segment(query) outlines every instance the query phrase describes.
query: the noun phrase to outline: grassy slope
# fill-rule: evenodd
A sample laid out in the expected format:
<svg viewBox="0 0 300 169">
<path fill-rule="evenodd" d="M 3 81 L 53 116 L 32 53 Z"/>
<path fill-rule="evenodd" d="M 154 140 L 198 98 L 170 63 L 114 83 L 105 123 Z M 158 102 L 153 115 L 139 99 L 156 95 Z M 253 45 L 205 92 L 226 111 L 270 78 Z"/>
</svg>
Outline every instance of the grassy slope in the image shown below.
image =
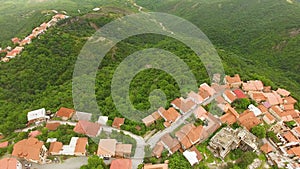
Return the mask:
<svg viewBox="0 0 300 169">
<path fill-rule="evenodd" d="M 49 20 L 53 14 L 50 10 L 55 10 L 59 12 L 65 11 L 68 15 L 72 16 L 77 15 L 82 15 L 86 13 L 91 11 L 94 7 L 112 6 L 121 7 L 126 9 L 137 10 L 124 2 L 119 3 L 117 0 L 111 1 L 110 2 L 103 0 L 87 0 L 83 1 L 79 0 L 20 0 L 16 1 L 12 0 L 2 0 L 0 7 L 0 46 L 4 46 L 10 44 L 9 41 L 11 38 L 16 36 L 22 38 L 29 34 L 32 29 L 40 24 L 45 21 Z M 80 13 L 77 11 L 80 10 Z"/>
<path fill-rule="evenodd" d="M 296 29 L 300 29 L 300 3 L 296 3 L 292 4 L 288 3 L 284 0 L 254 0 L 250 1 L 244 0 L 213 0 L 209 1 L 203 0 L 194 0 L 186 1 L 172 0 L 162 1 L 158 0 L 149 2 L 144 0 L 137 0 L 138 4 L 155 11 L 165 12 L 177 15 L 187 19 L 199 27 L 219 49 L 219 52 L 223 59 L 227 71 L 231 73 L 231 67 L 236 66 L 238 62 L 244 69 L 237 69 L 241 74 L 245 74 L 246 79 L 254 73 L 255 73 L 270 79 L 280 86 L 291 90 L 293 94 L 300 98 L 300 89 L 299 85 L 300 79 L 299 71 L 300 51 L 299 45 L 300 41 L 300 36 L 290 36 L 290 32 Z M 229 55 L 234 57 L 226 57 Z"/>
</svg>

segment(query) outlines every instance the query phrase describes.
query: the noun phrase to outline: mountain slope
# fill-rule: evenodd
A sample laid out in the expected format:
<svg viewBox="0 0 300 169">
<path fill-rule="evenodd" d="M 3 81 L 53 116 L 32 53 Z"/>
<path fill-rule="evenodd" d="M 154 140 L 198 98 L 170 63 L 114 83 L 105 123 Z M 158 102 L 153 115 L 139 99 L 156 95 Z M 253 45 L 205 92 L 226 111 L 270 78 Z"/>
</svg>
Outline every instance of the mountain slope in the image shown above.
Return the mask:
<svg viewBox="0 0 300 169">
<path fill-rule="evenodd" d="M 200 28 L 210 39 L 216 47 L 226 51 L 222 54 L 233 53 L 239 57 L 241 61 L 245 60 L 252 61 L 246 68 L 241 71 L 248 70 L 270 79 L 280 86 L 291 90 L 293 94 L 300 98 L 300 89 L 299 85 L 300 81 L 299 67 L 300 55 L 300 36 L 299 32 L 300 28 L 300 3 L 295 1 L 291 4 L 284 0 L 213 0 L 209 1 L 203 0 L 192 0 L 188 1 L 172 0 L 161 1 L 159 0 L 153 1 L 137 0 L 137 4 L 154 11 L 164 12 L 177 15 L 190 21 Z M 230 68 L 230 58 L 226 63 Z"/>
</svg>

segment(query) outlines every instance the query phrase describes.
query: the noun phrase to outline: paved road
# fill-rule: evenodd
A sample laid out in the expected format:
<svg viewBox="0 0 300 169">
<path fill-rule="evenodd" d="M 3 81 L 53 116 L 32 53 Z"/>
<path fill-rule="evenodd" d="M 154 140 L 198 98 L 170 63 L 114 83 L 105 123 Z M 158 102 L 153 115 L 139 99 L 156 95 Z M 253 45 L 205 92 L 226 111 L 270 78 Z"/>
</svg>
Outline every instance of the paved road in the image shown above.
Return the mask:
<svg viewBox="0 0 300 169">
<path fill-rule="evenodd" d="M 62 163 L 54 163 L 42 165 L 36 164 L 33 163 L 31 169 L 80 169 L 81 166 L 87 164 L 88 162 L 88 157 L 74 157 L 66 160 Z"/>
<path fill-rule="evenodd" d="M 134 135 L 133 133 L 127 131 L 121 130 L 114 128 L 113 128 L 109 126 L 102 126 L 103 131 L 110 132 L 114 131 L 113 130 L 118 132 L 122 131 L 124 134 L 128 135 L 134 139 L 135 139 L 137 144 L 136 147 L 134 157 L 130 158 L 132 159 L 133 167 L 134 169 L 138 167 L 139 164 L 143 163 L 143 158 L 144 160 L 145 153 L 144 149 L 146 144 L 144 140 L 141 136 Z"/>
</svg>

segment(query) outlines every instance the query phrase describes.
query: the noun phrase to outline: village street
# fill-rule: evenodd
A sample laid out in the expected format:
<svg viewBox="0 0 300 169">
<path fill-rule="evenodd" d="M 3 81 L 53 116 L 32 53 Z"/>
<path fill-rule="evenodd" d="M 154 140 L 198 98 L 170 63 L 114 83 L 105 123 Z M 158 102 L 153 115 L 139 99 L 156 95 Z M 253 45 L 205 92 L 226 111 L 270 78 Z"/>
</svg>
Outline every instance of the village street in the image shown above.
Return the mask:
<svg viewBox="0 0 300 169">
<path fill-rule="evenodd" d="M 147 140 L 146 144 L 150 145 L 150 148 L 153 148 L 160 139 L 163 136 L 168 133 L 170 133 L 183 124 L 184 124 L 185 120 L 189 118 L 198 107 L 202 105 L 206 105 L 210 103 L 212 101 L 217 97 L 221 95 L 223 93 L 221 92 L 219 93 L 218 93 L 208 99 L 201 104 L 197 105 L 196 107 L 183 115 L 182 115 L 180 119 L 173 123 L 172 124 L 171 126 L 167 128 L 162 131 L 157 132 L 157 133 Z"/>
</svg>

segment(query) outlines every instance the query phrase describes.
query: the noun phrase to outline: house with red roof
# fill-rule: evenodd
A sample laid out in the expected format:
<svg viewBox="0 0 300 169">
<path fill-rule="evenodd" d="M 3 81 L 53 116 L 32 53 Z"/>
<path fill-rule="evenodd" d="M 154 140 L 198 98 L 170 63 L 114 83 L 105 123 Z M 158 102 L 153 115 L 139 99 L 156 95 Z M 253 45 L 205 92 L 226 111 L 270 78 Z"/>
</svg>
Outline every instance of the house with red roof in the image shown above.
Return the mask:
<svg viewBox="0 0 300 169">
<path fill-rule="evenodd" d="M 197 143 L 205 140 L 209 136 L 208 134 L 201 125 L 196 127 L 191 123 L 184 125 L 180 130 L 175 133 L 175 135 L 181 144 L 181 145 L 183 149 L 187 149 L 191 147 L 193 145 Z"/>
<path fill-rule="evenodd" d="M 197 104 L 201 104 L 204 100 L 199 94 L 194 92 L 195 91 L 191 91 L 188 95 L 188 99 L 193 101 L 193 102 Z"/>
<path fill-rule="evenodd" d="M 28 161 L 35 163 L 39 163 L 44 164 L 46 160 L 47 154 L 47 149 L 44 145 L 44 143 L 35 138 L 31 137 L 27 139 L 24 139 L 16 143 L 13 148 L 12 156 L 18 157 L 19 158 L 23 158 Z"/>
<path fill-rule="evenodd" d="M 247 97 L 244 92 L 240 89 L 237 89 L 233 90 L 233 91 L 239 100 L 240 99 L 247 98 Z"/>
<path fill-rule="evenodd" d="M 250 131 L 252 128 L 262 123 L 260 119 L 255 116 L 254 112 L 250 111 L 251 110 L 247 110 L 245 111 L 241 114 L 239 115 L 238 122 L 241 126 L 243 126 L 248 130 Z"/>
<path fill-rule="evenodd" d="M 61 118 L 63 120 L 67 120 L 69 119 L 74 115 L 75 111 L 75 110 L 63 107 L 62 107 L 56 112 L 56 116 Z"/>
<path fill-rule="evenodd" d="M 169 154 L 172 154 L 179 150 L 181 147 L 180 143 L 179 142 L 176 138 L 173 138 L 169 135 L 171 134 L 165 134 L 165 135 L 161 137 L 161 142 L 165 148 L 169 151 Z"/>
<path fill-rule="evenodd" d="M 264 118 L 262 118 L 265 123 L 270 124 L 274 123 L 276 120 L 274 116 L 273 116 L 268 112 L 262 117 Z"/>
<path fill-rule="evenodd" d="M 181 117 L 180 113 L 179 113 L 175 110 L 176 109 L 172 107 L 167 110 L 162 112 L 162 114 L 159 114 L 162 116 L 165 121 L 164 125 L 165 127 L 169 127 L 172 123 L 176 121 Z"/>
<path fill-rule="evenodd" d="M 60 125 L 60 123 L 58 122 L 53 123 L 53 122 L 50 123 L 48 122 L 45 127 L 49 130 L 52 131 L 56 130 Z"/>
<path fill-rule="evenodd" d="M 290 92 L 284 89 L 280 88 L 278 88 L 276 92 L 283 97 L 286 97 L 290 95 Z"/>
<path fill-rule="evenodd" d="M 175 108 L 179 110 L 180 110 L 181 114 L 184 114 L 188 112 L 192 109 L 196 107 L 196 102 L 195 104 L 192 100 L 188 99 L 185 99 L 181 97 L 179 98 L 177 98 L 171 102 L 171 105 Z"/>
<path fill-rule="evenodd" d="M 220 117 L 220 119 L 222 123 L 226 123 L 230 125 L 236 122 L 237 122 L 237 120 L 239 117 L 239 115 L 234 108 L 232 108 L 228 103 L 227 106 L 227 111 L 226 109 L 225 114 Z"/>
<path fill-rule="evenodd" d="M 283 100 L 279 94 L 277 92 L 273 91 L 270 93 L 264 93 L 264 96 L 268 99 L 266 100 L 271 106 L 276 105 L 283 104 Z"/>
<path fill-rule="evenodd" d="M 2 158 L 4 159 L 0 159 L 0 169 L 22 169 L 22 164 L 15 158 Z"/>
<path fill-rule="evenodd" d="M 12 38 L 11 41 L 15 44 L 16 44 L 20 43 L 20 39 L 16 37 Z"/>
<path fill-rule="evenodd" d="M 73 130 L 77 133 L 84 134 L 90 137 L 95 137 L 99 135 L 101 131 L 101 126 L 100 124 L 87 121 L 86 121 L 80 120 L 82 121 L 78 121 L 78 122 Z"/>
<path fill-rule="evenodd" d="M 201 88 L 202 90 L 203 88 L 203 91 L 207 92 L 209 96 L 214 96 L 212 95 L 216 94 L 216 91 L 206 83 L 204 83 L 200 85 L 200 87 L 199 92 Z M 200 95 L 201 97 L 201 94 Z"/>
<path fill-rule="evenodd" d="M 248 94 L 252 100 L 256 101 L 254 102 L 260 103 L 264 101 L 267 101 L 267 98 L 263 92 L 251 91 L 249 92 L 248 93 Z"/>
<path fill-rule="evenodd" d="M 115 159 L 113 160 L 112 161 L 110 167 L 110 169 L 132 169 L 132 163 L 131 159 Z"/>
<path fill-rule="evenodd" d="M 123 118 L 115 117 L 113 123 L 112 122 L 112 127 L 119 129 L 120 129 L 120 127 L 124 124 L 125 120 L 125 118 Z"/>
<path fill-rule="evenodd" d="M 247 82 L 242 84 L 242 89 L 247 92 L 252 91 L 263 91 L 264 87 L 263 83 L 261 82 L 263 81 L 257 80 L 249 80 L 251 81 L 247 81 Z"/>
<path fill-rule="evenodd" d="M 266 154 L 267 154 L 274 151 L 274 148 L 268 143 L 263 144 L 260 148 L 260 150 Z"/>
<path fill-rule="evenodd" d="M 0 144 L 0 148 L 4 148 L 8 147 L 9 143 L 8 141 L 4 141 L 6 142 L 1 142 Z"/>
<path fill-rule="evenodd" d="M 164 147 L 161 141 L 159 141 L 152 150 L 152 156 L 157 157 L 155 158 L 160 158 L 164 149 Z"/>
<path fill-rule="evenodd" d="M 240 78 L 239 74 L 235 74 L 233 77 L 226 75 L 224 79 L 224 82 L 225 84 L 230 86 L 230 88 L 239 88 L 242 84 L 242 82 Z"/>
<path fill-rule="evenodd" d="M 234 94 L 236 93 L 234 93 L 230 90 L 225 90 L 223 94 L 222 95 L 225 100 L 229 103 L 231 104 L 233 101 L 237 99 L 237 96 Z"/>
</svg>

